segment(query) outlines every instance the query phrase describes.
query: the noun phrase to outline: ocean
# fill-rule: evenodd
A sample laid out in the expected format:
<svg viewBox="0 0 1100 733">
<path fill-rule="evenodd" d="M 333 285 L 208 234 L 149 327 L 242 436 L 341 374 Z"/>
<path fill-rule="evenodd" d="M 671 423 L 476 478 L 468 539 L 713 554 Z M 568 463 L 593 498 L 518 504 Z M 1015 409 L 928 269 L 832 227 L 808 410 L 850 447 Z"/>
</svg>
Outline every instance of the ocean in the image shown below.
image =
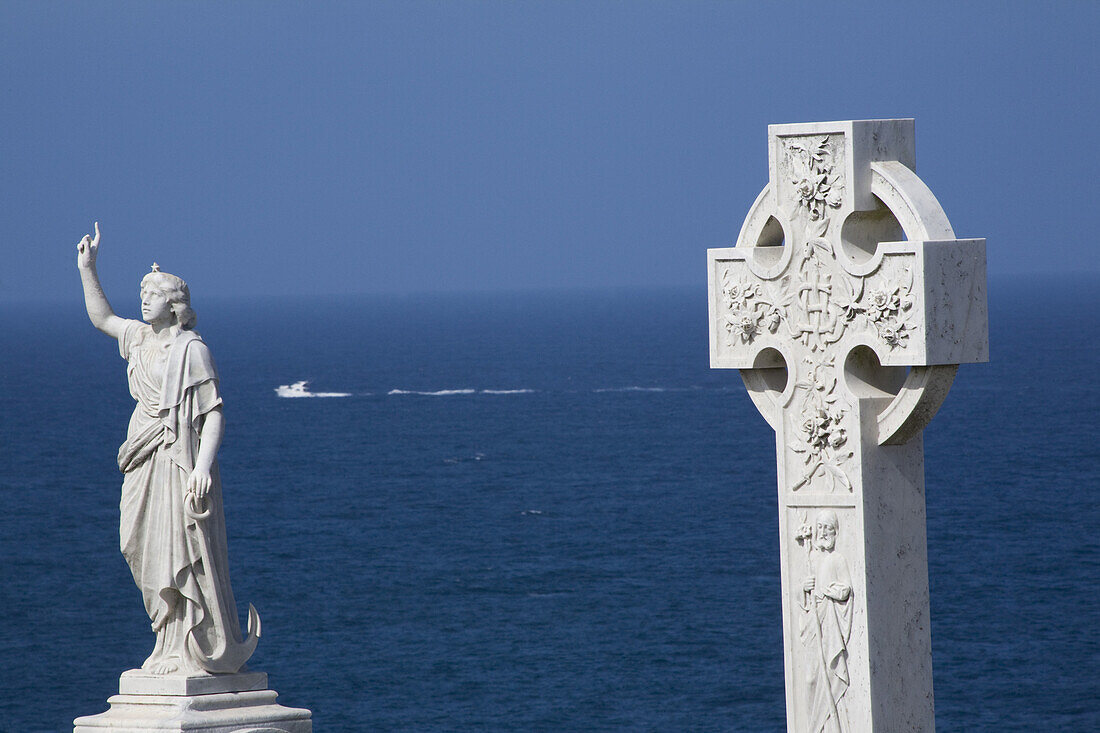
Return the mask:
<svg viewBox="0 0 1100 733">
<path fill-rule="evenodd" d="M 311 708 L 316 731 L 782 731 L 785 725 L 773 433 L 751 405 L 737 373 L 708 367 L 705 288 L 235 301 L 194 299 L 199 327 L 219 366 L 228 432 L 220 454 L 234 590 L 241 609 L 256 605 L 264 634 L 250 667 L 267 672 L 282 704 Z M 937 726 L 940 731 L 1100 730 L 1100 298 L 1091 279 L 1030 276 L 990 280 L 991 363 L 963 366 L 944 407 L 925 433 L 929 560 Z M 0 382 L 0 732 L 70 731 L 73 717 L 102 712 L 122 670 L 141 664 L 153 642 L 138 593 L 117 547 L 119 474 L 114 460 L 132 407 L 116 346 L 88 324 L 74 284 L 74 298 L 59 305 L 2 305 Z M 277 388 L 300 382 L 335 397 L 280 397 Z M 120 315 L 136 315 L 137 305 L 114 296 Z"/>
</svg>

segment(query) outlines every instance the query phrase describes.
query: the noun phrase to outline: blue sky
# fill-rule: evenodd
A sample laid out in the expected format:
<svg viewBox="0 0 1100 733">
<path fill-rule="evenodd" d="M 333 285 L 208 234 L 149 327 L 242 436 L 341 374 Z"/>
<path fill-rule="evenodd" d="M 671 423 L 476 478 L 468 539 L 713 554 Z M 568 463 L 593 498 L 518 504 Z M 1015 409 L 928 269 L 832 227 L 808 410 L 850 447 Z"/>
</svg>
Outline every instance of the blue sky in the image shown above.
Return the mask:
<svg viewBox="0 0 1100 733">
<path fill-rule="evenodd" d="M 625 3 L 587 2 L 213 3 L 5 3 L 0 6 L 0 65 L 5 261 L 0 270 L 0 301 L 80 299 L 73 246 L 98 218 L 104 233 L 100 272 L 113 301 L 133 293 L 152 260 L 213 296 L 491 290 L 554 287 L 705 286 L 705 249 L 732 244 L 746 210 L 767 179 L 767 123 L 881 117 L 916 117 L 918 172 L 939 198 L 959 237 L 987 237 L 990 276 L 1038 271 L 1100 273 L 1086 219 L 1095 208 L 1099 4 L 1082 2 Z"/>
</svg>

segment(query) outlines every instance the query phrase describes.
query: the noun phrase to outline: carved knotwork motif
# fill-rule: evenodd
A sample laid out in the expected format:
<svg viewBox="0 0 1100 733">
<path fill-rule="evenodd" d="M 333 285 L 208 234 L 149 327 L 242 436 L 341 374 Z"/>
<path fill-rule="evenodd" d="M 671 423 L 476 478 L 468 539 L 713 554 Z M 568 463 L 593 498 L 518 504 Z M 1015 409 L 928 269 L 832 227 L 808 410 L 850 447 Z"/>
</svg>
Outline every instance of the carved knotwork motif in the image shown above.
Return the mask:
<svg viewBox="0 0 1100 733">
<path fill-rule="evenodd" d="M 851 327 L 873 332 L 889 350 L 905 347 L 914 328 L 911 318 L 914 301 L 912 271 L 904 262 L 888 260 L 874 272 L 865 276 L 852 276 L 839 263 L 831 240 L 823 236 L 806 240 L 798 260 L 796 277 L 784 276 L 780 279 L 778 292 L 772 298 L 777 305 L 779 321 L 787 324 L 791 336 L 813 351 L 819 351 L 840 340 Z"/>
</svg>

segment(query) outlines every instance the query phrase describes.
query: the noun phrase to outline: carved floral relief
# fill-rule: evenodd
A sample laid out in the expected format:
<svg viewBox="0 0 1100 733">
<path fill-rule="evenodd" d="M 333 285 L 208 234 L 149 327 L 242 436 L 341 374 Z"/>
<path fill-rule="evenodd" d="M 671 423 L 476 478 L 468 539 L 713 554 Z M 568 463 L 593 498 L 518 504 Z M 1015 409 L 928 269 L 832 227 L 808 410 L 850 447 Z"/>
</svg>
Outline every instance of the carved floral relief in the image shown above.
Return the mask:
<svg viewBox="0 0 1100 733">
<path fill-rule="evenodd" d="M 833 223 L 844 199 L 845 184 L 838 162 L 843 159 L 844 138 L 840 134 L 781 138 L 778 205 L 790 215 L 796 249 L 783 273 L 771 278 L 758 278 L 743 259 L 722 263 L 719 323 L 724 329 L 724 347 L 733 351 L 755 351 L 757 340 L 767 334 L 799 343 L 805 368 L 798 369 L 795 393 L 784 418 L 787 424 L 790 490 L 823 493 L 852 492 L 847 463 L 853 455 L 849 436 L 857 429 L 854 405 L 838 386 L 838 354 L 831 347 L 853 331 L 881 344 L 880 354 L 906 348 L 916 330 L 911 259 L 884 256 L 875 271 L 861 276 L 849 273 L 838 256 L 839 222 Z"/>
<path fill-rule="evenodd" d="M 727 337 L 726 341 L 728 346 L 732 346 L 736 343 L 751 343 L 757 335 L 764 330 L 774 334 L 777 330 L 781 319 L 781 311 L 773 293 L 765 294 L 761 282 L 753 283 L 743 279 L 735 281 L 732 269 L 727 267 L 724 272 L 722 284 L 722 300 L 727 312 L 724 321 Z"/>
<path fill-rule="evenodd" d="M 794 410 L 788 411 L 788 447 L 801 460 L 802 470 L 790 488 L 794 492 L 809 487 L 823 493 L 852 492 L 852 485 L 845 470 L 845 464 L 854 454 L 848 443 L 850 409 L 837 393 L 836 356 L 822 357 L 811 355 L 804 359 L 804 377 L 795 383 Z"/>
<path fill-rule="evenodd" d="M 911 334 L 916 330 L 912 320 L 914 302 L 912 273 L 909 267 L 890 264 L 879 269 L 867 276 L 850 278 L 851 284 L 845 283 L 847 292 L 841 303 L 845 318 L 852 328 L 873 332 L 890 351 L 906 347 Z"/>
<path fill-rule="evenodd" d="M 826 135 L 788 138 L 782 138 L 783 157 L 782 164 L 787 179 L 793 188 L 796 207 L 811 221 L 820 221 L 828 215 L 828 210 L 840 208 L 843 198 L 844 177 L 837 172 L 837 161 L 843 158 L 843 137 L 839 135 Z"/>
</svg>

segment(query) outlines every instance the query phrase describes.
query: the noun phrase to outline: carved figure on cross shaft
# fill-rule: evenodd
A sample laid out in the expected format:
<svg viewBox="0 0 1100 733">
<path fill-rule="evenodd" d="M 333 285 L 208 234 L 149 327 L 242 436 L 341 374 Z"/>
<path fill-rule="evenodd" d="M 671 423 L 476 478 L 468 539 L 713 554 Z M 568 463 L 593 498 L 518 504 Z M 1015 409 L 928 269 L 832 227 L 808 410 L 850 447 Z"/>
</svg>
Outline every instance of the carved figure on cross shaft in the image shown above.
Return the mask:
<svg viewBox="0 0 1100 733">
<path fill-rule="evenodd" d="M 117 340 L 121 356 L 128 362 L 127 375 L 131 393 L 137 403 L 130 420 L 127 437 L 118 454 L 118 466 L 124 474 L 120 507 L 120 547 L 142 596 L 156 638 L 155 647 L 141 668 L 158 675 L 238 672 L 256 648 L 260 631 L 259 617 L 249 605 L 249 638 L 242 639 L 228 572 L 227 547 L 220 480 L 216 456 L 225 429 L 218 378 L 209 349 L 194 330 L 196 318 L 185 281 L 154 266 L 141 282 L 141 313 L 145 323 L 116 316 L 100 286 L 96 266 L 101 233 L 96 222 L 94 238 L 87 234 L 76 246 L 88 317 L 97 329 Z"/>
<path fill-rule="evenodd" d="M 810 707 L 808 732 L 813 733 L 846 733 L 850 730 L 845 695 L 850 684 L 848 668 L 848 645 L 852 629 L 852 580 L 846 559 L 835 549 L 839 523 L 836 512 L 829 508 L 818 512 L 813 526 L 802 526 L 796 539 L 807 546 L 807 562 L 810 574 L 803 579 L 799 603 L 802 613 L 799 624 L 800 638 L 807 660 Z"/>
</svg>

